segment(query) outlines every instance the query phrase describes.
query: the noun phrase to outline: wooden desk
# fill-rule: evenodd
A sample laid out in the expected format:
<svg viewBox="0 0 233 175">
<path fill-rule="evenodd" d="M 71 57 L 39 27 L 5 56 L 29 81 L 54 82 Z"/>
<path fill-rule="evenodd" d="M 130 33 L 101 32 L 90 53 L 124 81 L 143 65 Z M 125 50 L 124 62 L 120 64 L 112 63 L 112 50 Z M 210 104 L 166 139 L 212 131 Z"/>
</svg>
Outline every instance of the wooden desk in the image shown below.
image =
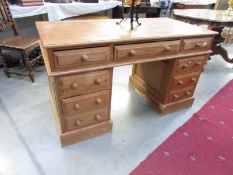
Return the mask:
<svg viewBox="0 0 233 175">
<path fill-rule="evenodd" d="M 214 43 L 212 48 L 213 54 L 220 54 L 224 60 L 230 63 L 233 63 L 233 59 L 229 58 L 227 51 L 220 45 L 223 41 L 224 43 L 224 39 L 221 35 L 223 27 L 233 27 L 233 16 L 229 16 L 225 15 L 224 14 L 225 11 L 219 10 L 199 9 L 187 9 L 185 10 L 174 10 L 173 14 L 176 20 L 177 19 L 186 22 L 194 24 L 204 24 L 208 25 L 208 28 L 217 32 L 218 32 L 218 34 L 215 38 Z"/>
<path fill-rule="evenodd" d="M 116 20 L 112 19 L 72 21 L 44 22 L 37 22 L 37 27 L 41 41 L 41 47 L 47 69 L 49 80 L 51 98 L 60 136 L 62 146 L 64 146 L 92 137 L 102 134 L 111 130 L 112 126 L 112 122 L 110 117 L 111 107 L 112 79 L 112 72 L 114 67 L 129 64 L 134 64 L 132 75 L 129 82 L 132 87 L 136 89 L 139 94 L 143 95 L 152 107 L 161 114 L 165 114 L 174 111 L 191 106 L 194 100 L 193 95 L 198 80 L 207 57 L 211 52 L 210 50 L 214 36 L 216 32 L 204 29 L 188 24 L 168 18 L 148 18 L 144 19 L 140 19 L 143 24 L 131 32 L 129 22 L 123 22 L 122 25 L 116 25 Z"/>
</svg>

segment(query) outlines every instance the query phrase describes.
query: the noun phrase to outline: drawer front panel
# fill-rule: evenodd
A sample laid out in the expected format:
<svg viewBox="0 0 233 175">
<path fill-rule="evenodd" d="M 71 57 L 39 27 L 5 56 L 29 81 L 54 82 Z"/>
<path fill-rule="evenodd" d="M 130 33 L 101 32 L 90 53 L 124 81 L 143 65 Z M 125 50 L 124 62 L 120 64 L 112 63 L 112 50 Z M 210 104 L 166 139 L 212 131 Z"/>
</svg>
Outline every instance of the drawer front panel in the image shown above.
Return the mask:
<svg viewBox="0 0 233 175">
<path fill-rule="evenodd" d="M 70 131 L 81 128 L 91 125 L 99 123 L 103 121 L 109 120 L 109 115 L 108 108 L 104 108 L 104 109 L 92 111 L 87 113 L 85 113 L 71 117 L 68 117 L 64 119 L 66 124 L 66 131 Z"/>
<path fill-rule="evenodd" d="M 55 67 L 59 69 L 60 68 L 70 68 L 74 67 L 76 68 L 80 66 L 88 65 L 96 63 L 101 63 L 105 62 L 110 61 L 110 47 L 100 47 L 98 48 L 78 49 L 74 50 L 56 51 L 54 53 L 54 57 Z"/>
<path fill-rule="evenodd" d="M 116 46 L 115 49 L 114 56 L 114 60 L 136 59 L 139 58 L 152 57 L 156 56 L 174 54 L 179 52 L 180 46 L 181 41 L 179 40 L 175 41 L 159 42 L 150 43 L 136 44 L 126 45 Z"/>
<path fill-rule="evenodd" d="M 177 76 L 175 76 L 173 77 L 170 89 L 173 90 L 180 90 L 178 89 L 183 88 L 191 86 L 195 86 L 199 78 L 200 74 L 201 73 L 192 73 L 192 74 Z"/>
<path fill-rule="evenodd" d="M 64 116 L 68 116 L 82 113 L 101 108 L 107 107 L 109 104 L 109 92 L 107 89 L 106 91 L 96 92 L 98 93 L 93 93 L 85 95 L 63 99 L 62 100 L 62 107 Z"/>
<path fill-rule="evenodd" d="M 197 71 L 201 71 L 203 67 L 204 63 L 205 65 L 206 56 L 199 56 L 197 57 L 193 57 L 187 58 L 176 60 L 175 72 L 178 73 L 185 73 Z"/>
<path fill-rule="evenodd" d="M 187 98 L 192 97 L 195 89 L 194 87 L 192 88 L 180 91 L 174 92 L 170 92 L 168 99 L 168 102 L 174 102 Z"/>
<path fill-rule="evenodd" d="M 111 85 L 111 70 L 105 70 L 103 71 L 99 71 L 74 75 L 62 77 L 60 77 L 58 81 L 59 81 L 60 96 L 63 97 L 67 97 L 89 93 L 98 91 L 110 89 Z"/>
<path fill-rule="evenodd" d="M 186 39 L 183 41 L 184 43 L 183 51 L 194 51 L 209 50 L 211 48 L 212 44 L 213 38 L 199 38 L 195 39 Z"/>
</svg>

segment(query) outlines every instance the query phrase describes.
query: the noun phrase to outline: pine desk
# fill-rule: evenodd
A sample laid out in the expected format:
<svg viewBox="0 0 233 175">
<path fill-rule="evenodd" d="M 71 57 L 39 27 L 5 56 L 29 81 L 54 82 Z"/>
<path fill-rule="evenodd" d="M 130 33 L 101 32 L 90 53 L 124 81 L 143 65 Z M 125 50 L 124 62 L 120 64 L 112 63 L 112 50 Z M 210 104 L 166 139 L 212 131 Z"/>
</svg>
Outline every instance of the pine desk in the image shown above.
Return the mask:
<svg viewBox="0 0 233 175">
<path fill-rule="evenodd" d="M 48 75 L 49 81 L 51 102 L 54 110 L 62 146 L 69 145 L 79 141 L 105 133 L 112 130 L 112 122 L 110 117 L 111 109 L 112 73 L 114 67 L 130 64 L 134 64 L 132 74 L 129 80 L 130 84 L 139 94 L 143 96 L 154 109 L 160 114 L 164 114 L 188 107 L 192 105 L 194 99 L 193 94 L 207 57 L 211 52 L 210 50 L 215 32 L 168 18 L 146 18 L 139 21 L 143 24 L 131 31 L 130 26 L 128 22 L 124 22 L 120 25 L 116 25 L 116 20 L 112 19 L 72 21 L 42 22 L 37 22 L 37 27 L 41 41 L 41 47 Z"/>
</svg>

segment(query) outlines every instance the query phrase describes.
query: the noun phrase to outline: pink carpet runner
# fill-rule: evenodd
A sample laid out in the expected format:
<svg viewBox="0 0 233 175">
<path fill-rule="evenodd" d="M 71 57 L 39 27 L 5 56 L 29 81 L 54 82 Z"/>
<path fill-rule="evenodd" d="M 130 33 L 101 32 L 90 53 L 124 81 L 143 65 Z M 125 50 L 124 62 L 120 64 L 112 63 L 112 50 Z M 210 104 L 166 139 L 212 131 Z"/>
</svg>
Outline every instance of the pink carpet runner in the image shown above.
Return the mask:
<svg viewBox="0 0 233 175">
<path fill-rule="evenodd" d="M 232 80 L 204 105 L 198 112 L 193 115 L 191 119 L 178 129 L 163 143 L 154 151 L 135 169 L 129 175 L 233 175 L 233 80 Z"/>
</svg>

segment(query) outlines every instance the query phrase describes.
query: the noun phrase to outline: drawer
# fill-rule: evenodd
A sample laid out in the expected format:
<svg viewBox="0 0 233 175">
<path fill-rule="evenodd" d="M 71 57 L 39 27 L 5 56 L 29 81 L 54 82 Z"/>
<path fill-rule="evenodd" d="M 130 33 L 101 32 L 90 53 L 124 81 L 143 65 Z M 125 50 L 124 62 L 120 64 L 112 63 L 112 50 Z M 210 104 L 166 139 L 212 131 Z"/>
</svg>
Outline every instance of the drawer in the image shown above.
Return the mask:
<svg viewBox="0 0 233 175">
<path fill-rule="evenodd" d="M 85 113 L 71 117 L 64 118 L 65 122 L 66 129 L 64 130 L 69 131 L 76 129 L 82 128 L 87 126 L 99 123 L 103 121 L 109 120 L 109 115 L 108 108 L 104 108 L 104 109 L 97 110 L 86 113 Z"/>
<path fill-rule="evenodd" d="M 138 58 L 153 58 L 154 56 L 158 56 L 165 55 L 174 54 L 179 52 L 180 46 L 181 41 L 179 40 L 175 41 L 159 42 L 148 43 L 138 44 L 125 45 L 117 46 L 115 47 L 114 56 L 114 60 L 137 59 Z"/>
<path fill-rule="evenodd" d="M 213 38 L 211 37 L 209 38 L 205 38 L 189 39 L 185 39 L 183 40 L 184 44 L 183 47 L 183 51 L 198 51 L 207 50 L 211 49 Z"/>
<path fill-rule="evenodd" d="M 67 97 L 85 94 L 87 93 L 96 92 L 98 91 L 110 89 L 111 85 L 112 69 L 111 70 L 97 71 L 89 73 L 85 73 L 68 76 L 60 77 L 58 79 L 60 95 L 62 97 Z"/>
<path fill-rule="evenodd" d="M 101 63 L 110 61 L 110 47 L 99 47 L 95 48 L 79 49 L 72 50 L 56 51 L 52 54 L 54 54 L 54 58 L 55 66 L 58 70 L 61 69 L 72 68 L 72 67 L 76 68 L 82 66 L 88 65 Z"/>
<path fill-rule="evenodd" d="M 174 76 L 172 79 L 172 81 L 170 89 L 173 90 L 180 90 L 178 89 L 183 88 L 191 86 L 195 86 L 199 78 L 200 74 L 201 73 L 193 73 L 191 74 L 186 75 Z"/>
<path fill-rule="evenodd" d="M 78 114 L 101 108 L 107 107 L 109 104 L 109 91 L 107 90 L 105 91 L 103 91 L 89 94 L 85 95 L 78 96 L 64 99 L 62 99 L 62 108 L 64 116 L 66 116 Z"/>
<path fill-rule="evenodd" d="M 186 89 L 181 91 L 171 92 L 169 93 L 168 102 L 173 102 L 181 100 L 187 98 L 192 97 L 195 89 L 195 87 L 188 89 Z"/>
<path fill-rule="evenodd" d="M 177 73 L 186 73 L 191 72 L 200 71 L 202 70 L 206 60 L 206 56 L 200 56 L 196 57 L 193 57 L 180 59 L 176 60 L 175 71 Z"/>
</svg>

